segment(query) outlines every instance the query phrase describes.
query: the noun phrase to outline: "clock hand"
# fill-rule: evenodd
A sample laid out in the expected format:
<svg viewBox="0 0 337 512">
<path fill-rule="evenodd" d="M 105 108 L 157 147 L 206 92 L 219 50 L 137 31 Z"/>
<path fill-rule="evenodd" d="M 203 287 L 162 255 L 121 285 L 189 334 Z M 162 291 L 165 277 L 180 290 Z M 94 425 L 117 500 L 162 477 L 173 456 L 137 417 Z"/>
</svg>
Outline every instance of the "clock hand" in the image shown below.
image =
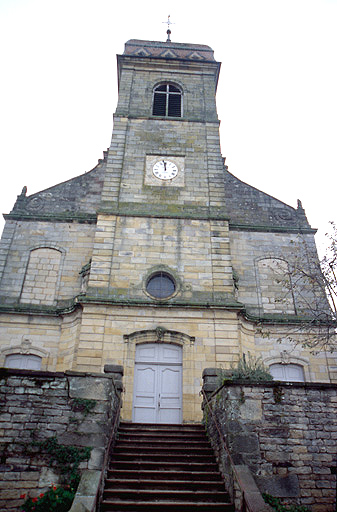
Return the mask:
<svg viewBox="0 0 337 512">
<path fill-rule="evenodd" d="M 164 172 L 166 172 L 166 164 L 165 160 L 163 160 L 164 168 Z"/>
</svg>

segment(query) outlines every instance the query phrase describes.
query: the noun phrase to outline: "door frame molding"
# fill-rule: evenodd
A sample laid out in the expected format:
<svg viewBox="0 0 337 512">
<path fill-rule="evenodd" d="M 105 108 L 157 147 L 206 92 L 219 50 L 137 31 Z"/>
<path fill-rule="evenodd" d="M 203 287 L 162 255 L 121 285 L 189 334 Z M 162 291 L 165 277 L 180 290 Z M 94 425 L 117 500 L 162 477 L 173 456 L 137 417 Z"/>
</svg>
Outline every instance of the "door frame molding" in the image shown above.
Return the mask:
<svg viewBox="0 0 337 512">
<path fill-rule="evenodd" d="M 164 327 L 158 326 L 154 329 L 150 330 L 145 330 L 135 331 L 129 334 L 125 334 L 123 337 L 125 343 L 129 343 L 129 342 L 137 344 L 144 343 L 170 343 L 180 345 L 194 345 L 195 341 L 195 337 L 190 336 L 184 333 L 167 329 Z"/>
</svg>

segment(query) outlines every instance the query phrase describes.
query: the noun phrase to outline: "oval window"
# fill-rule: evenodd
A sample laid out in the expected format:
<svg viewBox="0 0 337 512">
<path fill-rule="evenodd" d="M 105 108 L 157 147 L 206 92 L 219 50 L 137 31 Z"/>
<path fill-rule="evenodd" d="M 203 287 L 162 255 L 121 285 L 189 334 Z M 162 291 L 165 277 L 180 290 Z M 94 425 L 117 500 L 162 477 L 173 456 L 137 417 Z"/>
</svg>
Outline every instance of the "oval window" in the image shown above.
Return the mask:
<svg viewBox="0 0 337 512">
<path fill-rule="evenodd" d="M 172 277 L 168 274 L 164 272 L 158 272 L 150 277 L 147 282 L 146 289 L 147 293 L 153 297 L 160 299 L 167 298 L 173 295 L 176 289 L 175 283 Z"/>
</svg>

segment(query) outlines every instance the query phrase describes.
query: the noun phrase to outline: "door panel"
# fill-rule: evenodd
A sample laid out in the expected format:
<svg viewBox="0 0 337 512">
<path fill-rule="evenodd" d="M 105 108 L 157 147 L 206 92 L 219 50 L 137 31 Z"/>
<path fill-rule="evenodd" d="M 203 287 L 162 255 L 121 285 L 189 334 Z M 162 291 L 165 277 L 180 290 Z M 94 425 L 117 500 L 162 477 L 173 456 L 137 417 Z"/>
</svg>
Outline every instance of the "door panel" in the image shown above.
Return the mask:
<svg viewBox="0 0 337 512">
<path fill-rule="evenodd" d="M 134 390 L 133 417 L 133 422 L 166 423 L 181 423 L 182 419 L 182 351 L 181 347 L 175 345 L 161 344 L 146 344 L 137 346 L 136 351 Z M 149 361 L 145 364 L 146 359 Z"/>
<path fill-rule="evenodd" d="M 155 401 L 157 393 L 156 384 L 157 377 L 156 376 L 156 370 L 148 365 L 138 364 L 135 368 L 135 381 L 134 385 L 135 389 L 134 398 L 134 422 L 155 422 L 156 414 L 156 405 Z"/>
<path fill-rule="evenodd" d="M 181 411 L 181 366 L 174 366 L 170 367 L 166 366 L 158 366 L 159 378 L 159 386 L 160 392 L 158 414 L 159 412 L 159 423 L 180 423 L 181 421 L 180 417 Z"/>
<path fill-rule="evenodd" d="M 148 362 L 156 360 L 157 354 L 156 348 L 154 344 L 141 344 L 143 345 L 138 345 L 136 349 L 136 360 L 137 362 L 144 361 Z"/>
<path fill-rule="evenodd" d="M 181 361 L 181 351 L 180 347 L 172 345 L 162 345 L 161 349 L 162 361 L 167 363 L 169 362 L 173 362 L 180 363 Z"/>
</svg>

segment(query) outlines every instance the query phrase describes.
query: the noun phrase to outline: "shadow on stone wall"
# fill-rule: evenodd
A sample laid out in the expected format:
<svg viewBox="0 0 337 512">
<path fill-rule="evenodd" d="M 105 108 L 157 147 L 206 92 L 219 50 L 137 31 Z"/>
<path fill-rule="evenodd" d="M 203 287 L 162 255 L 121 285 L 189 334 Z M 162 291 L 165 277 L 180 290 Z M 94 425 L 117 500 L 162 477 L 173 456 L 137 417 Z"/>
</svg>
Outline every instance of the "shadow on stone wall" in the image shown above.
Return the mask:
<svg viewBox="0 0 337 512">
<path fill-rule="evenodd" d="M 224 474 L 228 468 L 227 456 L 224 452 L 216 425 L 217 422 L 235 465 L 243 465 L 249 468 L 260 491 L 280 498 L 284 504 L 297 504 L 309 507 L 314 511 L 331 512 L 335 510 L 336 480 L 335 472 L 336 464 L 337 432 L 337 385 L 276 382 L 251 383 L 242 381 L 228 381 L 218 389 L 217 371 L 213 369 L 206 369 L 203 374 L 204 382 L 203 388 L 209 401 L 212 413 L 206 408 L 204 400 L 204 419 L 208 434 L 216 451 Z"/>
<path fill-rule="evenodd" d="M 16 511 L 23 505 L 24 499 L 19 497 L 25 494 L 31 497 L 36 497 L 51 485 L 61 482 L 64 469 L 68 461 L 60 465 L 53 455 L 51 447 L 61 448 L 70 457 L 72 452 L 88 455 L 79 462 L 79 471 L 91 470 L 97 473 L 101 471 L 107 445 L 120 407 L 121 398 L 123 367 L 110 365 L 105 368 L 105 374 L 94 374 L 69 371 L 62 373 L 56 373 L 26 370 L 0 369 L 0 398 L 1 404 L 0 429 L 2 436 L 0 443 L 1 456 L 0 467 L 0 510 Z"/>
</svg>

